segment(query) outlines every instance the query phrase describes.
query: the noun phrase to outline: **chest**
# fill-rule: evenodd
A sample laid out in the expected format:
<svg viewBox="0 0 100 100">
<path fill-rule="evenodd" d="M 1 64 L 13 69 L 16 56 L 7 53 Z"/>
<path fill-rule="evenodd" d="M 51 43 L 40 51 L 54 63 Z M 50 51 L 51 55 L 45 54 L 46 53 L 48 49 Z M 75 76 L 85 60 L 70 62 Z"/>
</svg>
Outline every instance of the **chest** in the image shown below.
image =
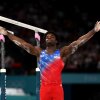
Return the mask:
<svg viewBox="0 0 100 100">
<path fill-rule="evenodd" d="M 52 54 L 47 54 L 45 51 L 41 53 L 40 58 L 40 63 L 41 61 L 46 62 L 50 62 L 56 59 L 60 58 L 60 52 L 55 52 Z"/>
</svg>

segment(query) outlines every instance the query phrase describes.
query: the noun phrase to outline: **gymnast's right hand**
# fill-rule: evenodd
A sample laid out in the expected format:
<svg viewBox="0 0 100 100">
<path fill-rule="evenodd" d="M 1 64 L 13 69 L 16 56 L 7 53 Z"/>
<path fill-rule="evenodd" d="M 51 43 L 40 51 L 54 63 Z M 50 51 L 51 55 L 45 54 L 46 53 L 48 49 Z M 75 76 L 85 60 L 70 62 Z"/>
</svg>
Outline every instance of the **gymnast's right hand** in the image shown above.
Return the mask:
<svg viewBox="0 0 100 100">
<path fill-rule="evenodd" d="M 8 33 L 6 29 L 4 27 L 0 26 L 0 34 L 3 35 L 7 35 Z"/>
</svg>

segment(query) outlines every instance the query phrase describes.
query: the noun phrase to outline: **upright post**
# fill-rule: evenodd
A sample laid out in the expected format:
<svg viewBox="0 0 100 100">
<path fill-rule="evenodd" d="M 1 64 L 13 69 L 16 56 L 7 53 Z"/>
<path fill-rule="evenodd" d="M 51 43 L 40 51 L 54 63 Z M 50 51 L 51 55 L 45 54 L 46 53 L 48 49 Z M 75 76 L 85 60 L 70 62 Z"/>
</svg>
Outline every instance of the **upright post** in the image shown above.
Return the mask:
<svg viewBox="0 0 100 100">
<path fill-rule="evenodd" d="M 5 40 L 3 35 L 0 35 L 1 49 L 1 67 L 0 71 L 1 75 L 1 100 L 6 100 L 6 75 L 5 62 L 5 49 L 4 44 Z"/>
<path fill-rule="evenodd" d="M 38 60 L 37 62 L 36 75 L 36 100 L 40 100 L 40 70 L 38 66 Z M 37 44 L 38 47 L 40 47 L 40 37 L 37 31 L 35 31 L 35 37 Z"/>
</svg>

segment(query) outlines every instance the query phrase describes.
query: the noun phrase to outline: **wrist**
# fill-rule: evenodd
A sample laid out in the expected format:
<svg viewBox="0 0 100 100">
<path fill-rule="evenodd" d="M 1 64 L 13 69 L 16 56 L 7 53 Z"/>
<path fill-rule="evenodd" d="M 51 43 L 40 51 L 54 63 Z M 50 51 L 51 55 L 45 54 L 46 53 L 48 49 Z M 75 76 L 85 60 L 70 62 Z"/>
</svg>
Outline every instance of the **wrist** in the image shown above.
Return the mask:
<svg viewBox="0 0 100 100">
<path fill-rule="evenodd" d="M 98 32 L 94 27 L 92 30 L 93 34 L 94 33 Z"/>
<path fill-rule="evenodd" d="M 7 34 L 5 34 L 9 37 L 11 34 L 11 33 L 7 31 Z"/>
</svg>

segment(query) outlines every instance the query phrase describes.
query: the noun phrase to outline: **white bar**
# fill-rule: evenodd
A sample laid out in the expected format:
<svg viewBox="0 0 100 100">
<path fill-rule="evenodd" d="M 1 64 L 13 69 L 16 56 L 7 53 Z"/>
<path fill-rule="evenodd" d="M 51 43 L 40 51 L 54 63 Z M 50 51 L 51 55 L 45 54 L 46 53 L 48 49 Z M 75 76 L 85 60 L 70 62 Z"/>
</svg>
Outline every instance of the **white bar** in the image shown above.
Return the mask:
<svg viewBox="0 0 100 100">
<path fill-rule="evenodd" d="M 9 30 L 7 30 L 9 33 L 14 34 L 14 32 Z"/>
<path fill-rule="evenodd" d="M 38 68 L 36 68 L 36 72 L 40 71 L 40 69 Z"/>
<path fill-rule="evenodd" d="M 37 31 L 45 34 L 45 33 L 48 31 L 34 26 L 33 26 L 20 22 L 12 19 L 1 16 L 0 15 L 0 20 L 5 22 L 9 23 L 22 27 L 32 30 L 35 30 L 33 31 L 37 30 Z"/>
<path fill-rule="evenodd" d="M 5 73 L 6 71 L 6 69 L 0 69 L 1 74 L 2 73 Z"/>
</svg>

